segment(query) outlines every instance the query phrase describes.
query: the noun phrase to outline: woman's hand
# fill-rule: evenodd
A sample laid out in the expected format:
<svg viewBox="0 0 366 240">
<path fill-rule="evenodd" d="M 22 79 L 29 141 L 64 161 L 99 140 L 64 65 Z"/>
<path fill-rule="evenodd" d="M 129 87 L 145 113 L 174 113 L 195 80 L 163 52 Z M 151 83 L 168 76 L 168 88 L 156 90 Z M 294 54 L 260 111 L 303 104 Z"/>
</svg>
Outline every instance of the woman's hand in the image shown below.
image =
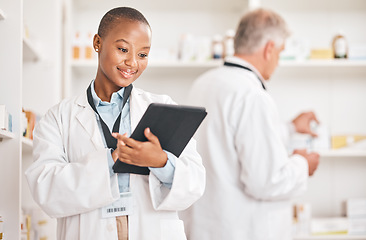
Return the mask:
<svg viewBox="0 0 366 240">
<path fill-rule="evenodd" d="M 144 167 L 150 167 L 159 168 L 164 167 L 168 159 L 167 155 L 162 149 L 158 138 L 151 132 L 149 128 L 146 128 L 144 133 L 148 141 L 144 142 L 137 141 L 131 138 L 127 138 L 127 134 L 112 133 L 112 136 L 117 139 L 117 147 L 113 153 L 112 152 L 112 157 L 115 162 L 118 158 L 122 162 L 133 165 Z"/>
</svg>

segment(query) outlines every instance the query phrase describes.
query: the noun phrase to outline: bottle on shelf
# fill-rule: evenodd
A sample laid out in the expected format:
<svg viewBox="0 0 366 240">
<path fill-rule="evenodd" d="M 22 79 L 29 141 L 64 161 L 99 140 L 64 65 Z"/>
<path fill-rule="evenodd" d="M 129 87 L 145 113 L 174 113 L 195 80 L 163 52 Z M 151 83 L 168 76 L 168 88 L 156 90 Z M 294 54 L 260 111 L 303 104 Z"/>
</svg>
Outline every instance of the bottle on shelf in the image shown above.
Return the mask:
<svg viewBox="0 0 366 240">
<path fill-rule="evenodd" d="M 0 240 L 4 239 L 3 238 L 3 219 L 1 215 L 0 216 Z"/>
<path fill-rule="evenodd" d="M 341 58 L 345 59 L 348 58 L 348 46 L 347 41 L 343 34 L 342 35 L 341 30 L 333 39 L 332 43 L 332 47 L 334 55 L 334 58 Z"/>
<path fill-rule="evenodd" d="M 294 223 L 295 225 L 293 231 L 294 229 L 294 235 L 307 235 L 310 233 L 311 219 L 311 205 L 308 203 L 298 203 L 294 205 Z"/>
<path fill-rule="evenodd" d="M 234 41 L 235 31 L 232 29 L 228 29 L 225 35 L 224 44 L 224 57 L 229 57 L 234 55 Z"/>
<path fill-rule="evenodd" d="M 27 120 L 27 127 L 25 133 L 23 133 L 23 136 L 30 139 L 33 139 L 33 132 L 37 119 L 37 117 L 35 113 L 31 111 L 25 110 L 23 109 L 22 111 L 24 112 Z"/>
<path fill-rule="evenodd" d="M 23 213 L 22 221 L 21 226 L 21 240 L 27 240 L 34 239 L 34 237 L 35 236 L 31 235 L 31 216 Z"/>
<path fill-rule="evenodd" d="M 180 38 L 179 45 L 178 58 L 179 60 L 184 62 L 186 61 L 190 61 L 194 60 L 195 57 L 194 40 L 192 35 L 188 33 L 184 34 L 182 34 Z"/>
<path fill-rule="evenodd" d="M 1 105 L 0 103 L 0 128 L 1 130 L 5 130 L 11 132 L 12 132 L 12 115 L 8 113 L 8 112 L 5 105 Z"/>
<path fill-rule="evenodd" d="M 93 36 L 91 32 L 89 32 L 87 38 L 85 38 L 84 45 L 85 54 L 84 57 L 86 60 L 90 60 L 93 59 L 94 53 L 92 44 L 93 38 Z"/>
<path fill-rule="evenodd" d="M 217 34 L 215 35 L 214 35 L 212 43 L 212 58 L 215 59 L 221 59 L 223 56 L 223 40 L 221 35 Z"/>
<path fill-rule="evenodd" d="M 196 48 L 196 54 L 195 60 L 199 62 L 203 62 L 211 60 L 212 56 L 211 49 L 211 38 L 209 37 L 203 36 L 197 38 L 196 45 L 195 50 Z"/>
<path fill-rule="evenodd" d="M 72 58 L 75 60 L 79 60 L 81 56 L 81 48 L 80 37 L 80 33 L 78 32 L 76 32 L 72 42 Z"/>
</svg>

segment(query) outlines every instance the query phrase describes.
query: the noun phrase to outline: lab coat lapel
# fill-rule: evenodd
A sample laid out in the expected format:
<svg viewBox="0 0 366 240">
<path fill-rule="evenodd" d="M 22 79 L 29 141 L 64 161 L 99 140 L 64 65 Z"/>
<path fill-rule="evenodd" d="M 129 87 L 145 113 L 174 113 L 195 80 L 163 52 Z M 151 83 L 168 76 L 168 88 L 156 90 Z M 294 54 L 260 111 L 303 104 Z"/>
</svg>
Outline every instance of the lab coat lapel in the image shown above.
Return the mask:
<svg viewBox="0 0 366 240">
<path fill-rule="evenodd" d="M 97 149 L 98 149 L 105 146 L 104 145 L 99 128 L 97 124 L 95 113 L 87 101 L 87 97 L 85 93 L 77 98 L 76 103 L 81 109 L 76 115 L 76 117 L 82 126 L 89 135 L 91 140 Z"/>
<path fill-rule="evenodd" d="M 131 91 L 130 106 L 131 128 L 131 132 L 133 132 L 137 125 L 140 120 L 145 112 L 149 104 L 147 100 L 145 99 L 144 98 L 143 94 L 140 90 L 133 88 L 132 93 Z"/>
</svg>

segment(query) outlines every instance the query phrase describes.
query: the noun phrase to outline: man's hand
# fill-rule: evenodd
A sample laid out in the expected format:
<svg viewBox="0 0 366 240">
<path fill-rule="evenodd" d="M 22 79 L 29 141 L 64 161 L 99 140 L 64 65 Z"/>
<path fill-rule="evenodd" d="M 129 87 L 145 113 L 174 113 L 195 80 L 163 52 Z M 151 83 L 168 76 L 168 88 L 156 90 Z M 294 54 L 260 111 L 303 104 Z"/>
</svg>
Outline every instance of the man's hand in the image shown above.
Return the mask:
<svg viewBox="0 0 366 240">
<path fill-rule="evenodd" d="M 146 128 L 144 133 L 148 141 L 144 142 L 137 141 L 131 138 L 127 138 L 127 134 L 112 133 L 112 136 L 118 140 L 116 150 L 112 153 L 112 157 L 115 162 L 118 159 L 123 162 L 129 164 L 144 167 L 150 167 L 159 168 L 164 167 L 168 159 L 167 155 L 162 149 L 158 138 L 151 132 L 149 128 Z"/>
<path fill-rule="evenodd" d="M 304 149 L 300 149 L 302 150 L 294 150 L 293 154 L 298 154 L 302 156 L 307 160 L 309 168 L 309 176 L 312 176 L 317 168 L 319 163 L 319 154 L 317 153 L 306 153 L 308 152 Z"/>
<path fill-rule="evenodd" d="M 309 134 L 314 137 L 317 137 L 317 134 L 312 131 L 310 125 L 311 121 L 316 121 L 314 122 L 319 123 L 314 113 L 312 112 L 304 112 L 297 116 L 292 122 L 294 124 L 295 128 L 298 133 L 304 133 Z"/>
</svg>

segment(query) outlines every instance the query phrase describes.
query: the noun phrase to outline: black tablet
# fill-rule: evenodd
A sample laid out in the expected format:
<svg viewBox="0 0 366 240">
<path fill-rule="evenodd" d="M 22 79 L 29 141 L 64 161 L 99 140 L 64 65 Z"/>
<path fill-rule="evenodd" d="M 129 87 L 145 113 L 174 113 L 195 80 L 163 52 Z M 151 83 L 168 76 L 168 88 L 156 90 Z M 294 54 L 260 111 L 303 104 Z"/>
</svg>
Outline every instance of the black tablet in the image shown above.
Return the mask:
<svg viewBox="0 0 366 240">
<path fill-rule="evenodd" d="M 207 114 L 205 108 L 199 107 L 155 103 L 149 104 L 149 106 L 134 131 L 130 137 L 139 141 L 147 141 L 147 140 L 144 134 L 144 130 L 149 127 L 152 133 L 157 136 L 163 149 L 170 152 L 176 156 L 179 157 L 182 152 L 200 125 L 206 116 Z M 113 170 L 116 172 L 124 172 L 122 168 L 123 166 L 122 162 L 118 161 L 113 165 Z"/>
<path fill-rule="evenodd" d="M 163 149 L 172 153 L 178 157 L 184 149 L 196 131 L 207 114 L 205 108 L 188 106 L 165 104 L 151 103 L 133 133 L 131 134 L 131 138 L 140 141 L 147 141 L 143 131 L 148 127 L 149 127 L 152 133 L 157 136 Z"/>
</svg>

